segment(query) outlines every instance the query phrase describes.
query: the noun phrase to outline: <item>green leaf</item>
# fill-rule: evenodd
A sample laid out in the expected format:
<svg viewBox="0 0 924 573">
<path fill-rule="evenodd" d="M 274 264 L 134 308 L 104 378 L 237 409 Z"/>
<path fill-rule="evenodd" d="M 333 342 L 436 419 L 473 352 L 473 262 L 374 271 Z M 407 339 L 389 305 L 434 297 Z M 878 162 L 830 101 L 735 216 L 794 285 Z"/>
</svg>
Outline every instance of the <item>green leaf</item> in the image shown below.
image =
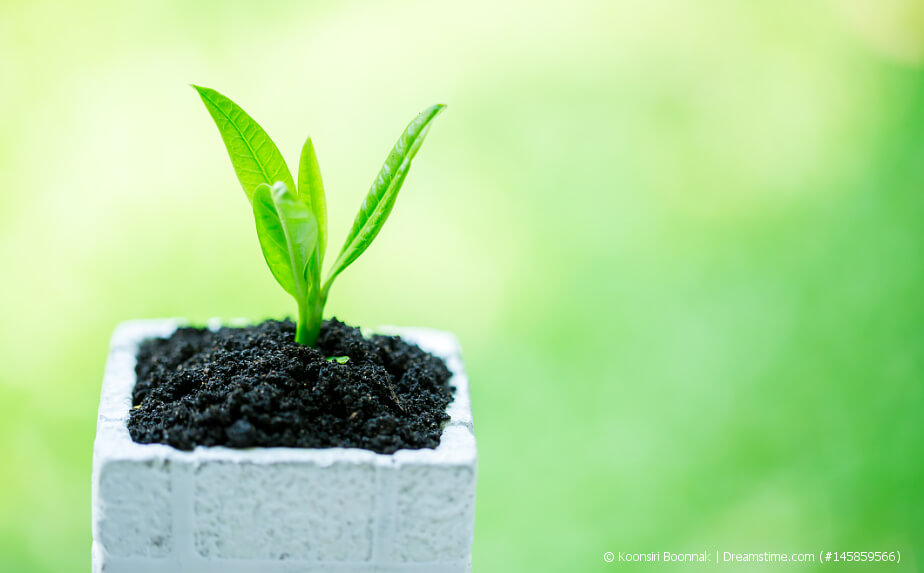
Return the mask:
<svg viewBox="0 0 924 573">
<path fill-rule="evenodd" d="M 259 186 L 254 195 L 254 212 L 258 235 L 265 258 L 274 276 L 283 288 L 295 297 L 300 304 L 306 303 L 312 282 L 317 280 L 315 272 L 313 277 L 309 272 L 317 268 L 312 263 L 316 255 L 317 237 L 317 224 L 311 211 L 282 183 L 278 182 L 271 188 L 266 185 Z"/>
<path fill-rule="evenodd" d="M 272 185 L 279 181 L 285 184 L 288 189 L 295 193 L 295 185 L 291 174 L 279 150 L 263 129 L 241 108 L 228 98 L 214 90 L 194 85 L 218 129 L 227 149 L 234 169 L 248 199 L 252 202 L 255 191 L 261 184 Z"/>
<path fill-rule="evenodd" d="M 319 263 L 323 263 L 327 240 L 327 213 L 325 192 L 317 159 L 311 138 L 309 136 L 303 147 L 299 167 L 298 196 L 309 208 L 313 213 L 318 225 L 318 253 Z"/>
<path fill-rule="evenodd" d="M 297 288 L 299 283 L 303 284 L 303 292 L 307 292 L 308 280 L 307 271 L 312 258 L 316 250 L 318 234 L 317 222 L 309 208 L 302 202 L 283 183 L 276 183 L 272 189 L 272 197 L 282 225 L 287 243 L 294 278 Z"/>
<path fill-rule="evenodd" d="M 252 203 L 257 232 L 263 254 L 266 262 L 276 280 L 284 290 L 294 297 L 297 296 L 287 239 L 274 202 L 272 198 L 272 189 L 267 185 L 263 184 L 257 187 L 252 199 Z"/>
<path fill-rule="evenodd" d="M 339 364 L 346 364 L 350 360 L 349 356 L 333 356 L 331 357 L 327 357 L 325 361 L 331 362 L 335 362 Z"/>
<path fill-rule="evenodd" d="M 355 219 L 351 230 L 322 290 L 322 301 L 326 300 L 332 281 L 365 251 L 380 231 L 392 209 L 400 189 L 407 175 L 412 160 L 422 144 L 429 130 L 432 121 L 446 106 L 438 104 L 428 108 L 422 112 L 409 124 L 392 149 L 367 195 Z"/>
</svg>

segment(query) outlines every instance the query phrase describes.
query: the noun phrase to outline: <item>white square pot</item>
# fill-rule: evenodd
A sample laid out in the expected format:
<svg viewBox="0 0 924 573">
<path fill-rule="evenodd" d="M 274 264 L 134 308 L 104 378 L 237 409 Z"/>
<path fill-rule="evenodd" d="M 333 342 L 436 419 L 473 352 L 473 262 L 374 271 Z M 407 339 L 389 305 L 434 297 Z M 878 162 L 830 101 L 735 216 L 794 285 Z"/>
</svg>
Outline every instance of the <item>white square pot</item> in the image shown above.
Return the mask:
<svg viewBox="0 0 924 573">
<path fill-rule="evenodd" d="M 298 572 L 458 573 L 471 571 L 477 457 L 468 389 L 458 342 L 452 334 L 427 329 L 383 328 L 446 360 L 456 392 L 447 412 L 451 417 L 436 449 L 400 450 L 391 455 L 353 448 L 308 449 L 199 447 L 185 452 L 163 444 L 140 444 L 133 442 L 127 429 L 138 344 L 144 339 L 170 335 L 181 322 L 174 320 L 129 321 L 118 326 L 113 336 L 103 382 L 94 447 L 92 480 L 93 572 L 189 573 Z"/>
</svg>

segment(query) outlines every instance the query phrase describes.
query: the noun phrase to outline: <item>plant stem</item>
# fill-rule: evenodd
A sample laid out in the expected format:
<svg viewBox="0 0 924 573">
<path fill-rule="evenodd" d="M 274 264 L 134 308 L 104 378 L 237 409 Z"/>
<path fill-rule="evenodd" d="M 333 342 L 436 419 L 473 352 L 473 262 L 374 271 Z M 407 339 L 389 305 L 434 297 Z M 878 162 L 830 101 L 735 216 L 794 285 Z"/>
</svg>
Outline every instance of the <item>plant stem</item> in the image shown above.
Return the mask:
<svg viewBox="0 0 924 573">
<path fill-rule="evenodd" d="M 326 301 L 328 297 L 330 287 L 333 280 L 334 276 L 330 276 L 320 289 L 320 303 L 322 307 L 326 305 Z"/>
<path fill-rule="evenodd" d="M 296 343 L 310 346 L 314 346 L 318 337 L 322 321 L 323 306 L 317 304 L 313 305 L 307 301 L 299 302 L 297 329 L 295 339 Z"/>
</svg>

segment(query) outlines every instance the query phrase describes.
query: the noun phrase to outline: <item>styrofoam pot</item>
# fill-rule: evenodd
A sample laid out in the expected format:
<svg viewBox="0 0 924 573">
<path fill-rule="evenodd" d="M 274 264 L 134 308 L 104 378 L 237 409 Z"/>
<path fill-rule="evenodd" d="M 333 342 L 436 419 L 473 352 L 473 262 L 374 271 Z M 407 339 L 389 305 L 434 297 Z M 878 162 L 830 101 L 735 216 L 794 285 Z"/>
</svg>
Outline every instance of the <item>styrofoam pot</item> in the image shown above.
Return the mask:
<svg viewBox="0 0 924 573">
<path fill-rule="evenodd" d="M 127 426 L 135 377 L 134 368 L 138 346 L 144 339 L 170 335 L 182 321 L 170 319 L 125 322 L 113 334 L 102 390 L 93 458 L 92 491 L 93 571 L 112 573 L 194 572 L 198 573 L 289 572 L 395 572 L 459 573 L 471 571 L 477 456 L 467 382 L 458 341 L 451 333 L 419 328 L 382 328 L 444 359 L 452 373 L 454 399 L 447 409 L 450 418 L 436 449 L 400 450 L 391 455 L 353 448 L 254 448 L 198 447 L 190 452 L 159 444 L 139 444 L 132 441 Z"/>
</svg>

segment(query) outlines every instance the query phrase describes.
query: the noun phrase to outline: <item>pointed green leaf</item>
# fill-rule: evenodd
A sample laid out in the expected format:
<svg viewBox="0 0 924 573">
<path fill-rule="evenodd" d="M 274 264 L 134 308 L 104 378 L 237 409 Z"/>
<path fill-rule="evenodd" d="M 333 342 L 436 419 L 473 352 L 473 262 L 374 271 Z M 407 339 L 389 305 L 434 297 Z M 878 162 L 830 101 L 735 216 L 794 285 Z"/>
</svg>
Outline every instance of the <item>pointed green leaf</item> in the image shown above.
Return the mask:
<svg viewBox="0 0 924 573">
<path fill-rule="evenodd" d="M 304 144 L 300 160 L 299 169 L 298 193 L 299 199 L 305 203 L 313 213 L 318 225 L 318 248 L 319 262 L 323 263 L 327 240 L 327 212 L 325 192 L 317 159 L 311 138 L 309 137 Z"/>
<path fill-rule="evenodd" d="M 322 290 L 322 301 L 326 299 L 331 284 L 334 278 L 361 255 L 368 247 L 380 231 L 392 209 L 396 198 L 410 167 L 412 160 L 422 144 L 429 130 L 431 122 L 446 106 L 438 104 L 428 108 L 422 112 L 409 124 L 392 149 L 364 201 L 341 251 Z"/>
<path fill-rule="evenodd" d="M 251 202 L 258 186 L 262 184 L 272 185 L 278 181 L 283 182 L 289 190 L 295 191 L 293 178 L 279 150 L 263 129 L 241 108 L 225 96 L 214 90 L 198 86 L 193 86 L 199 94 L 216 125 L 225 144 L 235 171 L 247 197 Z"/>
<path fill-rule="evenodd" d="M 276 280 L 284 290 L 293 296 L 297 296 L 286 237 L 274 203 L 272 198 L 271 189 L 268 185 L 263 184 L 258 187 L 254 193 L 252 203 L 259 241 L 266 262 Z"/>
<path fill-rule="evenodd" d="M 253 206 L 258 235 L 266 261 L 280 285 L 299 301 L 306 301 L 312 277 L 308 273 L 317 265 L 312 265 L 312 261 L 316 255 L 317 225 L 311 211 L 280 182 L 271 188 L 266 185 L 259 186 L 255 192 Z"/>
<path fill-rule="evenodd" d="M 295 194 L 282 183 L 276 183 L 272 189 L 272 198 L 278 213 L 284 232 L 290 257 L 290 261 L 297 292 L 307 293 L 308 280 L 307 271 L 312 258 L 316 250 L 318 234 L 317 223 L 309 208 L 297 198 Z"/>
</svg>

